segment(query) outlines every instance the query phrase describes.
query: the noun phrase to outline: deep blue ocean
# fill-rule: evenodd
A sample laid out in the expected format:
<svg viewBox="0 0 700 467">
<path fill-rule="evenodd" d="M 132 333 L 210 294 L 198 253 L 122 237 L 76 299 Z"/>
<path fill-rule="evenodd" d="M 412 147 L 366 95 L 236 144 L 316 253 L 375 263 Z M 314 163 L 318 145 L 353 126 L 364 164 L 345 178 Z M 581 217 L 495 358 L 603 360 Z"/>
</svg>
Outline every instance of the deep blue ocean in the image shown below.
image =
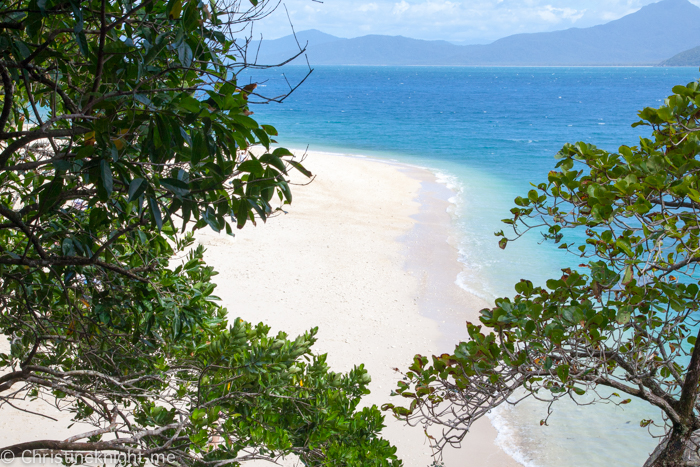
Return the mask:
<svg viewBox="0 0 700 467">
<path fill-rule="evenodd" d="M 563 253 L 532 234 L 499 250 L 494 232 L 508 227 L 499 220 L 508 217 L 515 196 L 527 194 L 531 184 L 543 182 L 555 163 L 554 155 L 567 142 L 585 141 L 614 152 L 620 145 L 634 146 L 651 132 L 645 127 L 630 128 L 641 108 L 661 105 L 675 84 L 685 84 L 700 78 L 696 68 L 478 68 L 449 67 L 317 67 L 303 85 L 283 102 L 252 107 L 259 122 L 275 125 L 280 134 L 280 145 L 395 160 L 429 168 L 454 191 L 453 221 L 460 237 L 460 256 L 465 271 L 455 280 L 464 288 L 487 299 L 514 294 L 513 285 L 523 277 L 542 285 L 547 278 L 561 276 L 560 268 L 577 263 L 575 257 Z M 528 466 L 641 466 L 657 442 L 638 423 L 644 417 L 661 421 L 660 414 L 637 400 L 622 409 L 607 405 L 584 407 L 561 404 L 544 428 L 538 422 L 547 415 L 545 406 L 531 402 L 515 409 L 497 410 L 491 420 L 501 433 L 498 442 L 519 461 Z M 288 66 L 282 69 L 256 71 L 251 77 L 262 84 L 257 91 L 269 96 L 281 95 L 305 75 L 306 67 Z"/>
</svg>

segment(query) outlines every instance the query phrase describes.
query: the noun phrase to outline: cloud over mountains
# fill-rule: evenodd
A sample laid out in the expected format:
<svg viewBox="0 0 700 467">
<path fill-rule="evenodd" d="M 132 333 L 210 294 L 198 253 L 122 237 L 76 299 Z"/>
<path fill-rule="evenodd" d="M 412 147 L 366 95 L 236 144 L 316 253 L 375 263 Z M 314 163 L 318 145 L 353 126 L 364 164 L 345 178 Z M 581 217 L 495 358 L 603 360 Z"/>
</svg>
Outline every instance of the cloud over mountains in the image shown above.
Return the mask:
<svg viewBox="0 0 700 467">
<path fill-rule="evenodd" d="M 306 0 L 284 0 L 296 30 L 319 29 L 340 37 L 355 37 L 368 34 L 401 35 L 430 40 L 440 39 L 470 43 L 486 43 L 515 33 L 545 32 L 575 27 L 584 28 L 618 19 L 636 11 L 656 0 L 410 0 L 326 0 L 322 3 Z M 263 33 L 266 38 L 278 38 L 291 32 L 285 10 L 281 9 L 256 27 L 257 33 Z"/>
<path fill-rule="evenodd" d="M 308 43 L 308 57 L 312 64 L 321 65 L 444 65 L 467 66 L 517 66 L 632 65 L 655 65 L 682 51 L 700 45 L 700 9 L 686 0 L 665 0 L 646 6 L 638 11 L 608 23 L 587 28 L 572 28 L 560 31 L 511 35 L 487 45 L 458 45 L 444 41 L 424 41 L 400 36 L 368 35 L 351 39 L 345 39 L 313 30 L 301 32 L 297 38 L 301 43 Z M 262 42 L 259 63 L 279 63 L 298 52 L 296 40 L 289 36 L 276 40 Z M 413 14 L 410 8 L 400 13 L 404 15 Z M 408 2 L 401 0 L 399 6 Z"/>
</svg>

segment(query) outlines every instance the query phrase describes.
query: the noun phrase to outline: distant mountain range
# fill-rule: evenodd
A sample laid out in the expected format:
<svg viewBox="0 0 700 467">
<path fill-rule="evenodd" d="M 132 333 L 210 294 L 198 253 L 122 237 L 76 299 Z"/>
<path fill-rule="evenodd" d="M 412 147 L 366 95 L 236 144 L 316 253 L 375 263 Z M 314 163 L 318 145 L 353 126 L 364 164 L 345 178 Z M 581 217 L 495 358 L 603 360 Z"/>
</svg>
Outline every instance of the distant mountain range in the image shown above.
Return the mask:
<svg viewBox="0 0 700 467">
<path fill-rule="evenodd" d="M 700 46 L 682 52 L 660 63 L 659 66 L 689 66 L 700 67 Z"/>
<path fill-rule="evenodd" d="M 700 9 L 686 0 L 665 0 L 646 6 L 634 13 L 608 23 L 588 28 L 573 28 L 561 31 L 511 35 L 487 45 L 458 45 L 445 41 L 426 41 L 397 36 L 370 35 L 346 40 L 315 30 L 304 31 L 292 36 L 251 44 L 250 53 L 260 45 L 257 63 L 272 64 L 284 62 L 299 51 L 297 41 L 303 46 L 308 43 L 307 54 L 311 65 L 394 65 L 497 66 L 623 66 L 664 64 L 670 67 L 679 62 L 677 54 L 690 53 L 692 47 L 700 46 Z M 292 63 L 306 63 L 301 56 Z M 694 54 L 700 57 L 700 50 Z"/>
</svg>

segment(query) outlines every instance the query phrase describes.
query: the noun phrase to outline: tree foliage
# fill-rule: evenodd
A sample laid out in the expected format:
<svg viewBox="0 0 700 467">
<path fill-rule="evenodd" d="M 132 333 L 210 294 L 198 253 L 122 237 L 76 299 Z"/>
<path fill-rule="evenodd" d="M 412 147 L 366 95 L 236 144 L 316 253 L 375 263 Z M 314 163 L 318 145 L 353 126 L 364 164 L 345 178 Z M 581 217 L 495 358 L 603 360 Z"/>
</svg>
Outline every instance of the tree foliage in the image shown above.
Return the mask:
<svg viewBox="0 0 700 467">
<path fill-rule="evenodd" d="M 212 268 L 204 265 L 202 247 L 193 248 L 193 231 L 205 227 L 228 233 L 274 215 L 276 205 L 292 202 L 287 173 L 292 169 L 311 175 L 287 149 L 270 147 L 277 130 L 253 120 L 247 103 L 256 85 L 238 85 L 236 76 L 248 64 L 245 44 L 233 40 L 233 33 L 270 11 L 268 4 L 187 0 L 13 0 L 0 5 L 0 74 L 3 95 L 0 116 L 0 331 L 10 342 L 11 352 L 0 355 L 0 406 L 4 417 L 20 399 L 41 398 L 72 414 L 75 421 L 94 425 L 90 431 L 64 440 L 34 440 L 14 446 L 0 446 L 0 451 L 109 451 L 141 456 L 135 463 L 190 465 L 237 465 L 241 460 L 295 454 L 307 465 L 399 465 L 393 447 L 377 436 L 384 419 L 375 407 L 356 409 L 370 379 L 362 365 L 347 374 L 331 373 L 323 357 L 311 353 L 316 329 L 294 339 L 239 320 L 229 323 L 226 310 L 215 302 Z M 263 148 L 255 155 L 249 150 L 256 145 Z"/>
<path fill-rule="evenodd" d="M 512 217 L 503 221 L 513 227 L 516 238 L 533 228 L 578 257 L 577 266 L 562 270 L 562 275 L 547 281 L 544 288 L 524 279 L 515 285 L 516 296 L 496 299 L 494 308 L 481 310 L 480 324 L 466 323 L 470 339 L 456 346 L 454 353 L 429 358 L 418 355 L 394 393 L 410 400 L 408 407 L 386 405 L 398 416 L 414 423 L 443 425 L 442 437 L 432 440 L 438 451 L 448 444 L 458 445 L 474 421 L 503 402 L 516 403 L 526 396 L 553 403 L 565 397 L 580 401 L 579 396 L 625 404 L 635 397 L 661 409 L 664 420 L 640 420 L 641 426 L 664 425 L 667 435 L 647 464 L 657 466 L 677 466 L 698 453 L 693 434 L 700 429 L 698 394 L 700 375 L 700 347 L 696 346 L 700 325 L 698 315 L 699 295 L 697 265 L 700 261 L 700 85 L 695 82 L 676 88 L 660 109 L 644 108 L 634 126 L 650 127 L 652 138 L 641 138 L 638 146 L 621 146 L 615 154 L 582 142 L 565 145 L 557 155 L 556 169 L 549 173 L 547 182 L 533 187 L 525 197 L 516 197 Z M 566 229 L 578 229 L 584 242 L 568 239 Z M 502 249 L 510 240 L 500 231 Z M 599 387 L 608 387 L 611 391 L 599 393 Z"/>
</svg>

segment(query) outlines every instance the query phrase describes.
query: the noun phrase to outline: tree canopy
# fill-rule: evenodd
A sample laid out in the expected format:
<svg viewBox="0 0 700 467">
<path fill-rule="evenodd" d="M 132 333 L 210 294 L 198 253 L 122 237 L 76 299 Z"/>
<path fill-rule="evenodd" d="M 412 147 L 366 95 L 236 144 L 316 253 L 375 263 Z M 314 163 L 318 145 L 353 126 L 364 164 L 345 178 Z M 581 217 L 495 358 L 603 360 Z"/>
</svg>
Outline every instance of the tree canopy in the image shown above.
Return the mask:
<svg viewBox="0 0 700 467">
<path fill-rule="evenodd" d="M 294 454 L 306 465 L 400 465 L 393 447 L 377 435 L 384 421 L 376 407 L 356 408 L 371 378 L 361 365 L 345 375 L 329 371 L 324 356 L 311 353 L 316 329 L 291 340 L 286 334 L 270 335 L 268 327 L 229 319 L 214 294 L 213 269 L 203 262 L 203 248 L 194 246 L 193 232 L 204 227 L 228 233 L 274 215 L 277 206 L 291 201 L 288 171 L 310 172 L 286 148 L 272 148 L 277 131 L 252 119 L 247 101 L 255 94 L 255 84 L 237 83 L 237 72 L 256 64 L 247 59 L 246 43 L 233 40 L 234 33 L 271 10 L 266 2 L 175 0 L 13 0 L 0 5 L 0 70 L 2 107 L 0 113 L 0 332 L 10 341 L 10 353 L 0 355 L 0 412 L 4 418 L 21 398 L 40 398 L 73 415 L 73 420 L 92 425 L 91 430 L 67 439 L 39 439 L 0 448 L 18 455 L 25 450 L 61 452 L 100 451 L 128 454 L 127 462 L 202 466 L 237 465 L 244 460 Z"/>
<path fill-rule="evenodd" d="M 694 82 L 677 87 L 661 107 L 642 109 L 634 126 L 650 127 L 652 138 L 641 138 L 637 146 L 621 146 L 615 154 L 583 142 L 565 145 L 557 155 L 559 160 L 545 182 L 533 187 L 526 196 L 516 198 L 511 217 L 502 221 L 514 228 L 514 239 L 530 230 L 541 231 L 548 240 L 573 253 L 573 266 L 562 270 L 562 275 L 537 286 L 525 278 L 515 285 L 516 296 L 496 299 L 494 308 L 481 310 L 480 324 L 467 323 L 469 339 L 456 346 L 454 353 L 427 358 L 418 354 L 394 393 L 411 401 L 407 407 L 388 403 L 385 408 L 412 423 L 443 426 L 442 436 L 431 440 L 438 450 L 449 444 L 458 445 L 474 421 L 502 403 L 516 403 L 526 396 L 552 403 L 565 397 L 580 401 L 579 396 L 625 404 L 634 397 L 660 408 L 664 420 L 640 420 L 641 426 L 662 425 L 667 434 L 646 465 L 653 466 L 677 466 L 698 458 L 700 346 L 695 346 L 700 333 L 698 276 L 696 268 L 700 260 L 700 84 Z M 567 236 L 567 228 L 580 230 L 583 243 Z M 510 239 L 501 231 L 500 246 L 505 249 Z M 597 392 L 600 387 L 610 388 L 612 395 Z"/>
</svg>

